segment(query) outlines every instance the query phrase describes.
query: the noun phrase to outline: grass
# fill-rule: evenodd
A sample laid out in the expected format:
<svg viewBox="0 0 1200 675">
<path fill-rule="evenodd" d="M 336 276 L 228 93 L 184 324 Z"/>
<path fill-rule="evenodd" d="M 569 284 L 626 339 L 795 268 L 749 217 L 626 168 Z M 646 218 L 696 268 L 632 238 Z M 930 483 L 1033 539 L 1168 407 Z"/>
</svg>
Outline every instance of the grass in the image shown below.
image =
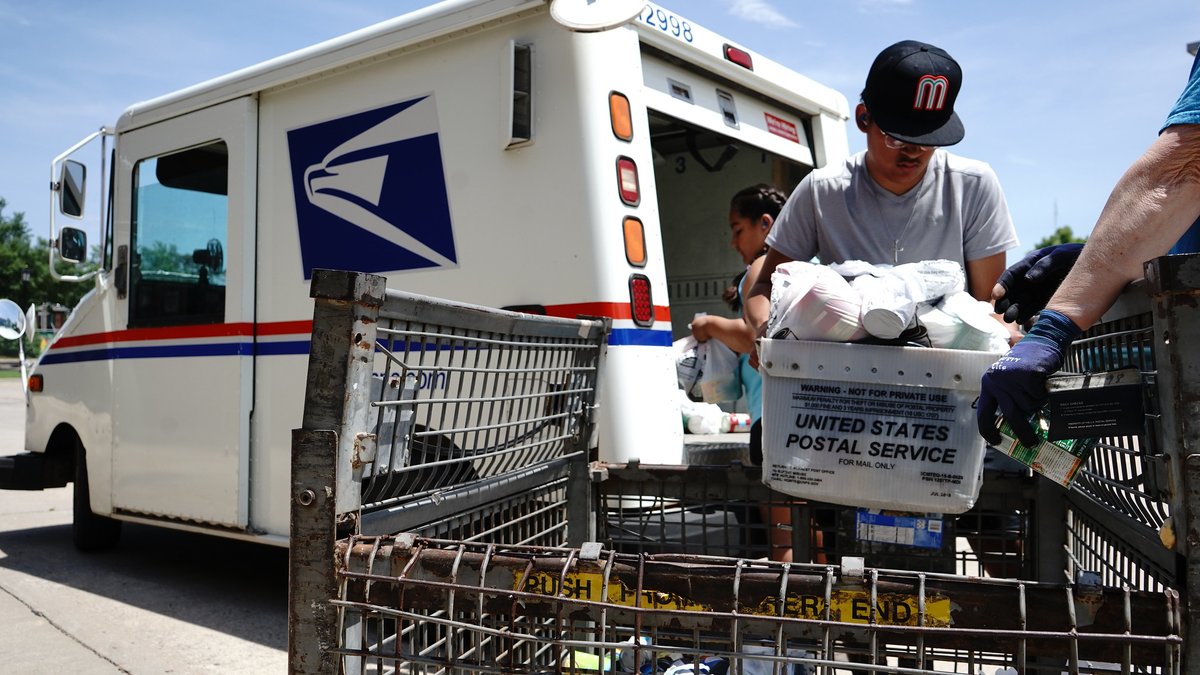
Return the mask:
<svg viewBox="0 0 1200 675">
<path fill-rule="evenodd" d="M 19 368 L 7 369 L 0 369 L 0 379 L 20 379 L 21 374 Z"/>
</svg>

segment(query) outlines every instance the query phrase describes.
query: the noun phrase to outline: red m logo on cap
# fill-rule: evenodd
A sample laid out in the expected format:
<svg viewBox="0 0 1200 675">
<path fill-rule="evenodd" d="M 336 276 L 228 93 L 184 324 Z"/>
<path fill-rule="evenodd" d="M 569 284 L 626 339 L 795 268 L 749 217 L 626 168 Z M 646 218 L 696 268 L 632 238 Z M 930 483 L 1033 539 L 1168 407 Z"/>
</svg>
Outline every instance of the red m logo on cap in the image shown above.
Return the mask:
<svg viewBox="0 0 1200 675">
<path fill-rule="evenodd" d="M 950 84 L 947 77 L 943 75 L 925 75 L 918 79 L 913 107 L 917 110 L 942 110 Z"/>
</svg>

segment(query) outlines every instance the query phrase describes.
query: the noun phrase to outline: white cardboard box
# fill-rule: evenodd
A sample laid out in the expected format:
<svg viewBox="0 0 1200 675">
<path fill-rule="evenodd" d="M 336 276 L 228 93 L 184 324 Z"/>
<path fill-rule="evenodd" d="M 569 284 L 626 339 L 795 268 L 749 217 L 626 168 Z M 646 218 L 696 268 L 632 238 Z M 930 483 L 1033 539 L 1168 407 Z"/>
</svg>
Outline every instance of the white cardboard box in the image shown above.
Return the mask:
<svg viewBox="0 0 1200 675">
<path fill-rule="evenodd" d="M 980 490 L 985 444 L 977 430 L 975 411 L 982 373 L 1001 355 L 993 352 L 763 339 L 759 348 L 763 376 L 763 482 L 776 490 L 802 498 L 860 507 L 908 511 L 963 513 L 973 506 Z"/>
</svg>

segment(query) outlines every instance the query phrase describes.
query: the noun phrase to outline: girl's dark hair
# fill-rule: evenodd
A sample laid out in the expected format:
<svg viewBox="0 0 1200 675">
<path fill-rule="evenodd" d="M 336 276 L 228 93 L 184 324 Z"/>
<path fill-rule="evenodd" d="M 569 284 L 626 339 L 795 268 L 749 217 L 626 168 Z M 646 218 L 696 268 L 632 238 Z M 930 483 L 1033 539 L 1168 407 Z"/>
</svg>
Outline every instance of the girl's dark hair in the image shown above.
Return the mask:
<svg viewBox="0 0 1200 675">
<path fill-rule="evenodd" d="M 770 215 L 773 219 L 777 218 L 787 198 L 783 191 L 769 184 L 762 183 L 742 189 L 731 198 L 730 210 L 742 217 L 755 221 L 765 215 Z M 737 290 L 740 285 L 745 274 L 745 270 L 735 277 L 731 285 L 726 288 L 722 297 L 734 312 L 741 312 L 741 306 Z"/>
<path fill-rule="evenodd" d="M 744 189 L 734 195 L 731 201 L 730 207 L 732 211 L 743 217 L 754 219 L 760 218 L 763 214 L 770 215 L 773 219 L 777 217 L 787 198 L 783 191 L 769 184 L 761 183 Z"/>
</svg>

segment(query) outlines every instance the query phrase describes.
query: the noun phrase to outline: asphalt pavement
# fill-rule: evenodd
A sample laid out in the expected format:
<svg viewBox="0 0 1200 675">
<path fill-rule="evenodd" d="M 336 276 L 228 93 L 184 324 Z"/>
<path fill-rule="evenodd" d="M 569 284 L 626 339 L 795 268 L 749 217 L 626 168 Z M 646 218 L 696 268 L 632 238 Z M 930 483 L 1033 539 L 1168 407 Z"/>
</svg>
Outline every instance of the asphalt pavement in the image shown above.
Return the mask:
<svg viewBox="0 0 1200 675">
<path fill-rule="evenodd" d="M 42 491 L 0 491 L 0 671 L 13 673 L 134 674 L 175 673 L 284 673 L 287 669 L 287 554 L 285 549 L 126 523 L 117 549 L 99 554 L 79 554 L 71 543 L 71 487 Z M 0 379 L 0 455 L 23 452 L 24 399 L 19 378 Z"/>
</svg>

